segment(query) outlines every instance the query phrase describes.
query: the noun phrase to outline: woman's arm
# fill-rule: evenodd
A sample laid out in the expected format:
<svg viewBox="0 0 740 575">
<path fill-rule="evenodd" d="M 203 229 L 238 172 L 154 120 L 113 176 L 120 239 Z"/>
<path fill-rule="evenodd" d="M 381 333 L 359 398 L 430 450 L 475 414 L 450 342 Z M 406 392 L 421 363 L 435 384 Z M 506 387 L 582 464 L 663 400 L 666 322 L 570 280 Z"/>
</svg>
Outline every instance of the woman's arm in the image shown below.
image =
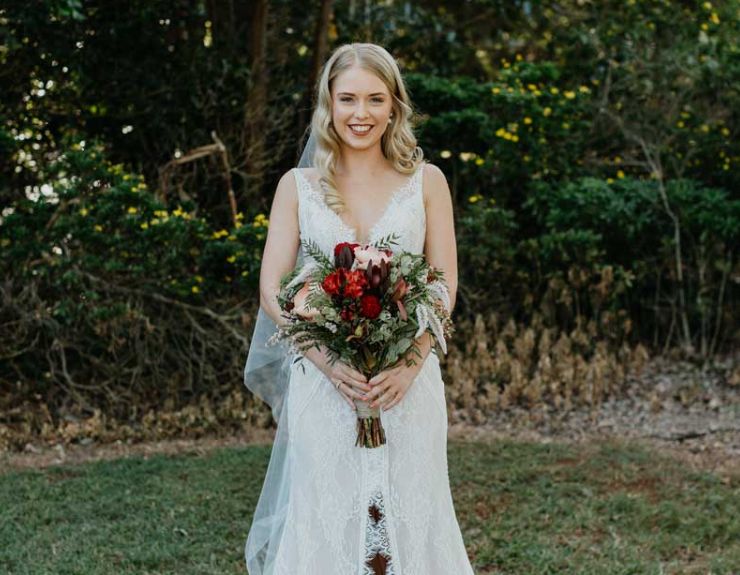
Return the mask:
<svg viewBox="0 0 740 575">
<path fill-rule="evenodd" d="M 457 285 L 457 255 L 452 202 L 450 190 L 443 172 L 436 166 L 432 164 L 426 164 L 424 168 L 423 180 L 424 184 L 423 191 L 426 216 L 426 232 L 424 253 L 428 263 L 434 267 L 443 271 L 445 280 L 449 289 L 451 312 L 455 305 Z M 421 362 L 414 356 L 420 368 L 433 346 L 433 339 L 430 332 L 426 332 L 416 340 L 422 356 Z"/>
<path fill-rule="evenodd" d="M 281 278 L 295 267 L 298 250 L 300 243 L 298 216 L 298 201 L 294 175 L 289 171 L 282 176 L 277 186 L 270 213 L 268 231 L 261 262 L 259 287 L 260 293 L 260 305 L 277 325 L 282 325 L 286 322 L 281 316 L 281 311 L 278 301 Z"/>
<path fill-rule="evenodd" d="M 279 327 L 287 321 L 281 316 L 281 310 L 278 300 L 281 278 L 295 267 L 300 241 L 300 235 L 298 217 L 298 200 L 295 179 L 290 171 L 283 175 L 278 184 L 271 208 L 267 238 L 262 258 L 260 276 L 260 305 Z M 322 345 L 318 350 L 314 346 L 302 353 L 308 359 L 330 378 L 338 375 L 344 381 L 363 386 L 365 379 L 359 372 L 344 365 L 330 365 L 326 348 Z M 346 391 L 340 390 L 352 406 L 352 402 Z"/>
<path fill-rule="evenodd" d="M 426 233 L 424 253 L 428 262 L 434 267 L 442 270 L 449 290 L 451 308 L 450 314 L 455 305 L 458 279 L 457 254 L 456 241 L 451 193 L 446 179 L 442 171 L 436 166 L 432 164 L 427 164 L 424 169 L 424 197 L 426 216 Z"/>
</svg>

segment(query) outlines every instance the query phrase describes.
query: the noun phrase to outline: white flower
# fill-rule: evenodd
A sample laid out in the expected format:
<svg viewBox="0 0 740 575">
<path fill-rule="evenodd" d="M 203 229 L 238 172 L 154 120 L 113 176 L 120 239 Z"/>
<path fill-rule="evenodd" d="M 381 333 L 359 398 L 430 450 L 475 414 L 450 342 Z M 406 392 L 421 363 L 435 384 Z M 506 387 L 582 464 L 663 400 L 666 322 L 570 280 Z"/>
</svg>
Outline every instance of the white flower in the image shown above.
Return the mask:
<svg viewBox="0 0 740 575">
<path fill-rule="evenodd" d="M 367 269 L 368 265 L 371 260 L 375 265 L 379 265 L 381 261 L 389 262 L 391 258 L 387 253 L 372 246 L 367 246 L 363 248 L 356 248 L 354 252 L 355 258 L 355 267 L 358 269 Z"/>
</svg>

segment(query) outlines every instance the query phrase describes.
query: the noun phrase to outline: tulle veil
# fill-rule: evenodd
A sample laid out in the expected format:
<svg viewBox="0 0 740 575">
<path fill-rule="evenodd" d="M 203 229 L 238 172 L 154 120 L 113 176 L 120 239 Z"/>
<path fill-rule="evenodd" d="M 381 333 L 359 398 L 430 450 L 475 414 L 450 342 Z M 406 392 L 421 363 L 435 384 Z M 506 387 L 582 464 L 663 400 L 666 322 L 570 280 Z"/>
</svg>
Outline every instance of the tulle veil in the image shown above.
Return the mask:
<svg viewBox="0 0 740 575">
<path fill-rule="evenodd" d="M 274 563 L 287 514 L 292 469 L 288 458 L 289 434 L 288 409 L 284 409 L 290 390 L 290 370 L 295 357 L 285 344 L 268 345 L 268 340 L 277 330 L 276 324 L 260 305 L 244 370 L 244 384 L 251 392 L 270 406 L 273 418 L 277 423 L 277 429 L 262 491 L 255 510 L 245 546 L 245 558 L 248 575 L 270 575 L 274 570 Z M 314 136 L 308 129 L 309 135 L 297 164 L 298 168 L 312 167 L 316 145 Z M 296 256 L 296 266 L 302 266 L 302 254 L 300 248 Z"/>
</svg>

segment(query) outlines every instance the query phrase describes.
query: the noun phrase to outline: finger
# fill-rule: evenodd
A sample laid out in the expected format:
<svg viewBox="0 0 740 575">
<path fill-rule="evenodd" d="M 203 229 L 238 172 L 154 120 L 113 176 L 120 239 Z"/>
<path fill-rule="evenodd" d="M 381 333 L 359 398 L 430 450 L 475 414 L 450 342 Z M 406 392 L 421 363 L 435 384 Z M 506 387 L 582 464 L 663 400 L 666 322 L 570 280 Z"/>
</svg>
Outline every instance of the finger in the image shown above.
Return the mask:
<svg viewBox="0 0 740 575">
<path fill-rule="evenodd" d="M 350 368 L 350 372 L 352 376 L 356 378 L 360 381 L 364 383 L 367 382 L 368 378 L 367 379 L 366 375 L 355 369 Z"/>
<path fill-rule="evenodd" d="M 348 403 L 353 410 L 356 410 L 356 407 L 353 400 L 349 397 L 343 393 L 341 393 L 341 394 Z"/>
<path fill-rule="evenodd" d="M 369 383 L 371 386 L 375 386 L 380 383 L 384 381 L 389 377 L 390 373 L 388 370 L 386 370 L 377 374 L 377 375 L 370 379 Z"/>
<path fill-rule="evenodd" d="M 382 394 L 390 387 L 390 382 L 386 383 L 387 382 L 382 382 L 374 387 L 367 393 L 367 397 L 371 400 L 375 400 Z"/>
<path fill-rule="evenodd" d="M 382 407 L 383 411 L 387 411 L 400 402 L 400 401 L 402 397 L 402 393 L 401 395 L 400 393 L 395 396 L 393 400 L 391 401 L 386 405 Z"/>
<path fill-rule="evenodd" d="M 341 389 L 340 391 L 345 394 L 353 398 L 362 399 L 362 394 L 357 391 L 345 382 L 342 384 L 340 384 Z"/>
<path fill-rule="evenodd" d="M 381 405 L 387 401 L 393 394 L 393 389 L 389 387 L 383 393 L 379 394 L 379 398 L 371 403 L 371 408 L 377 405 Z"/>
<path fill-rule="evenodd" d="M 367 383 L 367 381 L 364 376 L 358 372 L 353 370 L 345 370 L 342 376 L 345 381 L 349 381 L 356 387 L 358 387 L 368 392 L 371 388 Z"/>
<path fill-rule="evenodd" d="M 357 384 L 353 382 L 346 382 L 356 391 L 359 393 L 362 398 L 367 398 L 369 392 L 372 389 L 364 385 Z"/>
</svg>

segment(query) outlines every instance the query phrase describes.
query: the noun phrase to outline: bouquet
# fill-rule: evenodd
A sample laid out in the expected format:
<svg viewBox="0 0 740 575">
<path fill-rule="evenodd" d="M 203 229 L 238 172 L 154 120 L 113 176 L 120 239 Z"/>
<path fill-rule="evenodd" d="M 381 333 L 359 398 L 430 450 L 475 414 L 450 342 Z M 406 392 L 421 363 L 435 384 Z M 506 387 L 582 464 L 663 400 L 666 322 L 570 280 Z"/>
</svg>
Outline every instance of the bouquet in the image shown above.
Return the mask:
<svg viewBox="0 0 740 575">
<path fill-rule="evenodd" d="M 333 260 L 325 255 L 313 241 L 303 242 L 308 261 L 283 278 L 278 299 L 286 322 L 275 335 L 273 341 L 286 340 L 298 354 L 312 347 L 326 347 L 331 365 L 340 360 L 354 367 L 369 379 L 378 373 L 402 360 L 408 365 L 416 364 L 413 356 L 422 358 L 416 340 L 427 330 L 446 354 L 446 340 L 452 333 L 449 292 L 442 271 L 429 265 L 424 256 L 403 251 L 393 252 L 394 234 L 372 244 L 340 243 L 335 246 Z M 356 446 L 370 448 L 386 444 L 385 433 L 381 424 L 379 406 L 372 408 L 363 401 L 354 399 L 358 414 Z"/>
</svg>

